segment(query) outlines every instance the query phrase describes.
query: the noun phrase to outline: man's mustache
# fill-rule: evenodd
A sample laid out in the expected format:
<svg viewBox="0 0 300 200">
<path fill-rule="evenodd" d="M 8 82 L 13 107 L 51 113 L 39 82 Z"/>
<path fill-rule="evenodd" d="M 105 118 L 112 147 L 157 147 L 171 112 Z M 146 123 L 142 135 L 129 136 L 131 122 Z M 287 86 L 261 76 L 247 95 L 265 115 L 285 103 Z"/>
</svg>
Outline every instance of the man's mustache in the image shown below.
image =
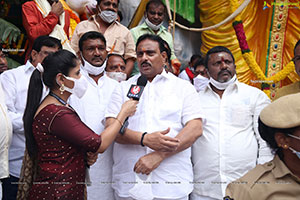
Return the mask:
<svg viewBox="0 0 300 200">
<path fill-rule="evenodd" d="M 104 61 L 104 59 L 103 58 L 98 56 L 95 56 L 90 60 L 95 61 L 95 60 L 97 61 L 101 60 L 99 61 Z"/>
<path fill-rule="evenodd" d="M 225 72 L 226 72 L 232 76 L 232 72 L 226 69 L 225 70 L 221 70 L 218 74 L 218 78 L 220 76 Z"/>
<path fill-rule="evenodd" d="M 145 61 L 141 63 L 140 66 L 144 65 L 145 64 L 152 66 L 151 65 L 149 62 Z"/>
</svg>

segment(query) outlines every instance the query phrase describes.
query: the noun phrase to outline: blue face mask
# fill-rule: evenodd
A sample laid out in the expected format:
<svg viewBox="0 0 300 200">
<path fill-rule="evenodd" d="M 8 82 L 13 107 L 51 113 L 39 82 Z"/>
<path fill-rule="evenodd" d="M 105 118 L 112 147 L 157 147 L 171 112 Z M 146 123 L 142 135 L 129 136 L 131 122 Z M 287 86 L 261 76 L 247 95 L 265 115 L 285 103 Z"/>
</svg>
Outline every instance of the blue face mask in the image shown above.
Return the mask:
<svg viewBox="0 0 300 200">
<path fill-rule="evenodd" d="M 300 152 L 297 151 L 290 147 L 289 148 L 290 150 L 297 155 L 297 156 L 300 160 Z M 289 134 L 288 133 L 289 136 L 294 138 L 300 140 L 300 137 Z"/>
</svg>

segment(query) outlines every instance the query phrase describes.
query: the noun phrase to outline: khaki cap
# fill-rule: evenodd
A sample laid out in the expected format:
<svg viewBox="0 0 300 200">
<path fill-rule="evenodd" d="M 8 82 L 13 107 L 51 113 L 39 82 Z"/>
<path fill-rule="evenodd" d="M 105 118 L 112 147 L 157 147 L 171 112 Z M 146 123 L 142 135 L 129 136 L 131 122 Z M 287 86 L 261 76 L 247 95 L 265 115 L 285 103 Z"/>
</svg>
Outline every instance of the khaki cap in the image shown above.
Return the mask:
<svg viewBox="0 0 300 200">
<path fill-rule="evenodd" d="M 300 93 L 295 93 L 297 94 L 293 94 L 281 97 L 270 104 L 263 109 L 260 114 L 260 120 L 266 125 L 273 128 L 280 128 L 284 129 L 289 128 L 293 128 L 299 126 L 300 126 Z"/>
</svg>

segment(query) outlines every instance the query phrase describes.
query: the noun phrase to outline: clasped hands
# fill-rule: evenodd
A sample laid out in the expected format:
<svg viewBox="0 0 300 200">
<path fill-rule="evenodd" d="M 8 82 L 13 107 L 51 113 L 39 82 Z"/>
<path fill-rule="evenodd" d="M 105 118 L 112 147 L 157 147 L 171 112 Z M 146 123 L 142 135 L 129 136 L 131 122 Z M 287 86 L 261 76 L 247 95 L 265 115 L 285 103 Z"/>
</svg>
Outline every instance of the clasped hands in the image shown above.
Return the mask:
<svg viewBox="0 0 300 200">
<path fill-rule="evenodd" d="M 177 138 L 170 137 L 165 135 L 170 132 L 170 128 L 168 128 L 168 129 L 151 133 L 146 134 L 144 137 L 143 144 L 148 147 L 155 151 L 153 152 L 145 155 L 140 158 L 137 162 L 134 167 L 134 171 L 137 173 L 140 173 L 148 175 L 155 169 L 156 169 L 165 158 L 168 153 L 175 152 L 180 144 L 180 140 Z M 96 161 L 98 157 L 98 153 L 94 153 L 88 152 L 87 155 L 87 164 L 89 165 L 93 165 Z"/>
<path fill-rule="evenodd" d="M 154 150 L 154 152 L 145 155 L 140 158 L 135 165 L 133 170 L 137 173 L 140 173 L 148 175 L 155 169 L 159 166 L 161 162 L 165 159 L 167 154 L 171 152 L 175 152 L 179 146 L 180 142 L 181 141 L 177 138 L 173 138 L 165 135 L 170 132 L 170 128 L 168 128 L 168 129 L 151 133 L 144 136 L 144 142 L 143 140 L 144 145 Z"/>
</svg>

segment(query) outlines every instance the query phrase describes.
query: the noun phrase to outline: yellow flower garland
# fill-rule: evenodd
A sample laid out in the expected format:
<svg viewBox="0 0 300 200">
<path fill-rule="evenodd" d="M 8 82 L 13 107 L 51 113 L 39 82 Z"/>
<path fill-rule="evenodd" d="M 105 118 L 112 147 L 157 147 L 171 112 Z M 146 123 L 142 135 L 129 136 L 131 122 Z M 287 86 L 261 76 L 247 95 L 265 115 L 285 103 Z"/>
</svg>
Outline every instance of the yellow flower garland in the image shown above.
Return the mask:
<svg viewBox="0 0 300 200">
<path fill-rule="evenodd" d="M 266 77 L 261 69 L 261 68 L 257 63 L 254 57 L 252 52 L 247 52 L 243 54 L 243 57 L 245 61 L 249 67 L 251 71 L 255 74 L 258 79 L 265 82 L 269 84 L 272 83 L 276 83 L 285 79 L 290 73 L 294 71 L 295 67 L 293 62 L 292 61 L 287 64 L 283 69 L 274 75 L 270 77 Z M 231 8 L 233 13 L 239 6 L 237 0 L 230 0 Z M 241 19 L 240 15 L 238 15 L 235 20 L 237 21 L 241 21 Z"/>
</svg>

